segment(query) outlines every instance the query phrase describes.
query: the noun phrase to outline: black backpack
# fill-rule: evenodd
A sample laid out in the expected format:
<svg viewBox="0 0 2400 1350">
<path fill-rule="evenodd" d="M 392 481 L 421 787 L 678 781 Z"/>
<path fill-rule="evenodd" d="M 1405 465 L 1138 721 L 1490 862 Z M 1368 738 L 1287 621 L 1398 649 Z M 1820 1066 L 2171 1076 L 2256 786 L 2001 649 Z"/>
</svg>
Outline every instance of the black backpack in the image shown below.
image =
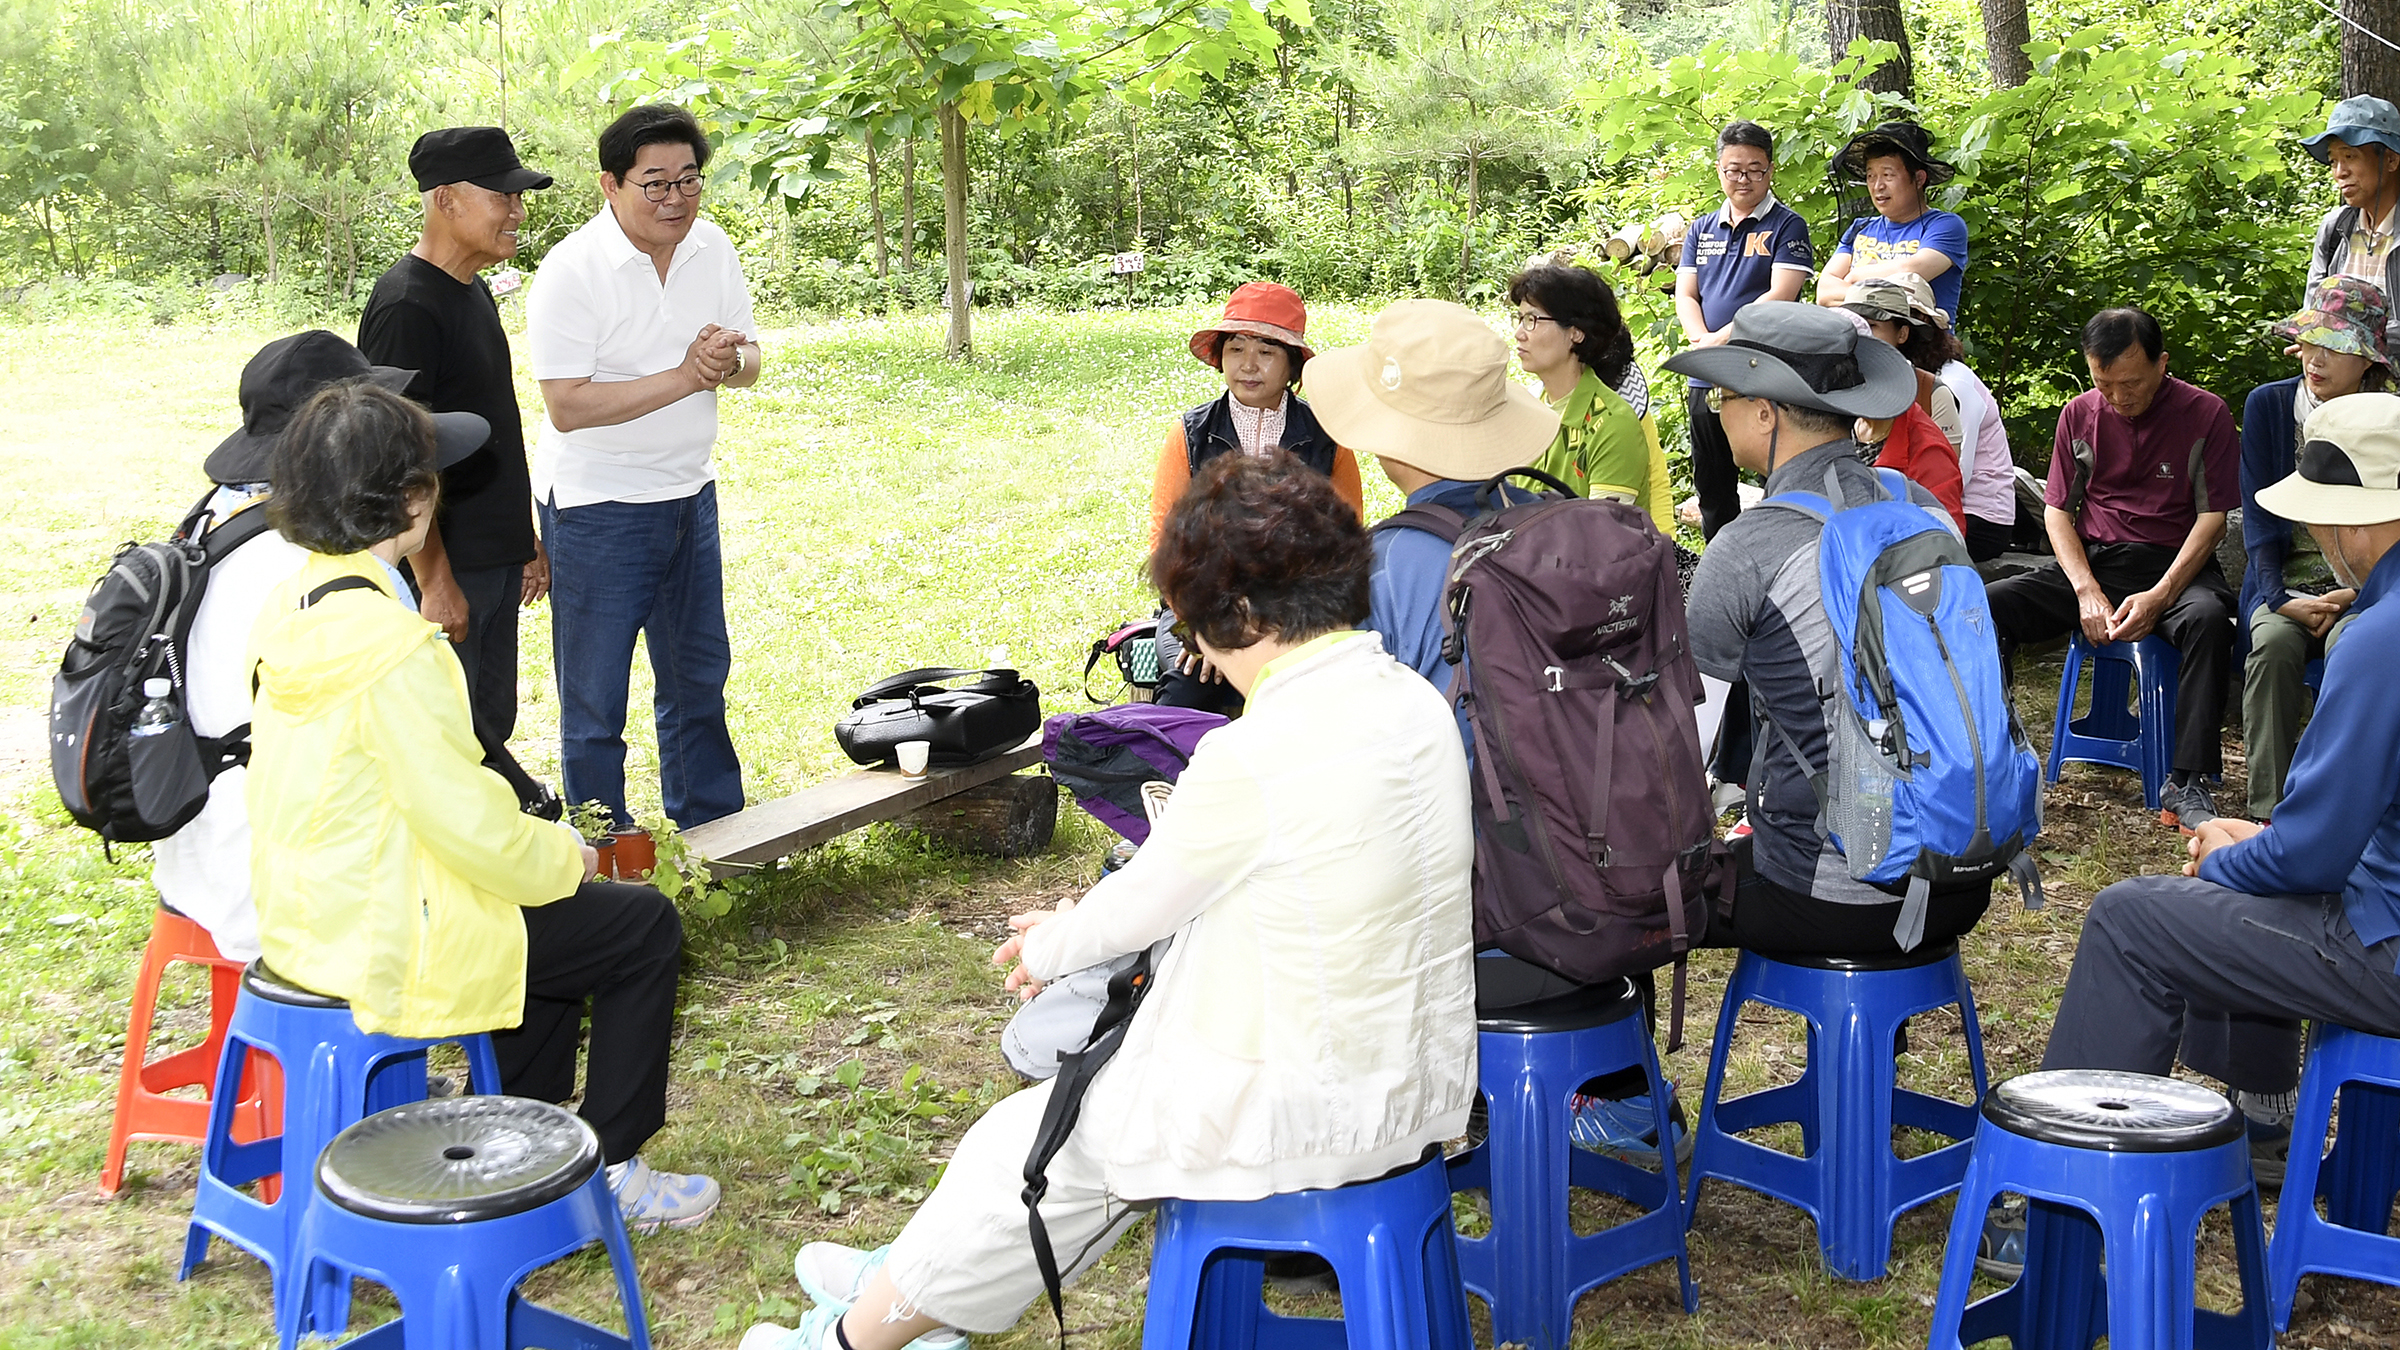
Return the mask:
<svg viewBox="0 0 2400 1350">
<path fill-rule="evenodd" d="M 207 518 L 208 496 L 201 498 L 166 542 L 126 543 L 91 590 L 52 686 L 50 745 L 55 786 L 72 819 L 112 842 L 154 841 L 171 835 L 204 809 L 214 776 L 249 759 L 248 723 L 219 738 L 200 737 L 191 726 L 185 695 L 184 651 L 214 565 L 269 528 L 264 509 L 252 506 L 195 539 Z M 136 738 L 129 731 L 145 703 L 144 684 L 155 677 L 169 680 L 177 723 L 164 733 Z"/>
</svg>

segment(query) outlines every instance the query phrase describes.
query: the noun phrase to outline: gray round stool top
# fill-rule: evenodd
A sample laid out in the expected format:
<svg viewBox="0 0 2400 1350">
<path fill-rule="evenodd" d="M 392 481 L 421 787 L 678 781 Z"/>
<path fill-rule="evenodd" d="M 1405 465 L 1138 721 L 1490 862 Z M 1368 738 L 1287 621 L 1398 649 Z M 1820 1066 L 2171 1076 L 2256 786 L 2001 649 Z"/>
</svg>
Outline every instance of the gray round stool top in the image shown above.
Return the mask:
<svg viewBox="0 0 2400 1350">
<path fill-rule="evenodd" d="M 2118 1152 L 2171 1152 L 2210 1149 L 2245 1137 L 2247 1127 L 2226 1097 L 2191 1083 L 2145 1074 L 2106 1070 L 2058 1070 L 2021 1075 L 1990 1088 L 1980 1110 L 1989 1122 L 2013 1133 L 2045 1142 L 2087 1149 Z"/>
<path fill-rule="evenodd" d="M 550 1103 L 502 1096 L 474 1095 L 407 1104 L 378 1112 L 343 1130 L 326 1148 L 315 1171 L 321 1194 L 346 1210 L 379 1220 L 425 1224 L 468 1223 L 523 1213 L 567 1195 L 587 1182 L 601 1165 L 600 1144 L 591 1128 L 578 1115 Z"/>
</svg>

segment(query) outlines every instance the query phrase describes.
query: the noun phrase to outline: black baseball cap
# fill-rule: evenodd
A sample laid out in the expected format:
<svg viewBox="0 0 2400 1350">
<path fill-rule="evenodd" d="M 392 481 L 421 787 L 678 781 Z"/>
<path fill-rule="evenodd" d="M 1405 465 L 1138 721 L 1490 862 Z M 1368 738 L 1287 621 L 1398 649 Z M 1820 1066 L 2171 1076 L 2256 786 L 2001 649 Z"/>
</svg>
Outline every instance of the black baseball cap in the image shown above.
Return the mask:
<svg viewBox="0 0 2400 1350">
<path fill-rule="evenodd" d="M 272 450 L 291 418 L 307 400 L 324 387 L 350 379 L 363 379 L 402 394 L 418 372 L 373 364 L 352 344 L 326 330 L 312 330 L 275 340 L 261 349 L 245 366 L 238 389 L 243 426 L 226 438 L 208 457 L 203 468 L 213 483 L 230 484 L 266 481 Z M 490 424 L 480 415 L 464 412 L 434 413 L 437 469 L 450 467 L 482 448 L 490 438 Z"/>
<path fill-rule="evenodd" d="M 498 193 L 513 193 L 552 187 L 552 176 L 524 167 L 505 129 L 495 127 L 455 127 L 432 130 L 417 138 L 407 161 L 420 193 L 444 184 L 465 181 Z"/>
</svg>

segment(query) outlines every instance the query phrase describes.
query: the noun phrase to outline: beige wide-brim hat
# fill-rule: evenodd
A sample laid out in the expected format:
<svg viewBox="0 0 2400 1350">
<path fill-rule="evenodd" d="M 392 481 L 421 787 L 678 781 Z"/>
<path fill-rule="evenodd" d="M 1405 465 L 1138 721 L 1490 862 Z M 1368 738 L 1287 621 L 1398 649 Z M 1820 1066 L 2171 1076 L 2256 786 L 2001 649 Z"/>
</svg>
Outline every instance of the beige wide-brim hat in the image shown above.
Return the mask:
<svg viewBox="0 0 2400 1350">
<path fill-rule="evenodd" d="M 1475 312 L 1449 301 L 1414 299 L 1394 303 L 1377 316 L 1365 344 L 1326 351 L 1306 363 L 1303 381 L 1314 416 L 1339 444 L 1452 480 L 1484 480 L 1537 461 L 1559 432 L 1560 416 L 1533 393 L 1508 378 L 1509 347 Z"/>
<path fill-rule="evenodd" d="M 2328 400 L 2309 417 L 2302 430 L 2295 473 L 2256 492 L 2257 504 L 2287 521 L 2316 525 L 2370 525 L 2400 520 L 2400 394 L 2359 393 Z"/>
</svg>

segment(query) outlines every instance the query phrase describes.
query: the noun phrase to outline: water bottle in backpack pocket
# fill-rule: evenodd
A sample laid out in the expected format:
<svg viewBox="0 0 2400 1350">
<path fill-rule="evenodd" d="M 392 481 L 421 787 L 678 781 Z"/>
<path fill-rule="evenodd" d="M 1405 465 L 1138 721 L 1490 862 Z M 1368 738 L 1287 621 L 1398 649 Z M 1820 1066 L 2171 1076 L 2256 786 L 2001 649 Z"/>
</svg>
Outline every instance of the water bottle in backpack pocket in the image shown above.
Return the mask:
<svg viewBox="0 0 2400 1350">
<path fill-rule="evenodd" d="M 1829 760 L 1821 771 L 1801 755 L 1787 728 L 1776 728 L 1820 792 L 1819 830 L 1842 851 L 1852 878 L 1881 885 L 1908 884 L 1895 939 L 1905 951 L 1920 941 L 1931 885 L 1994 880 L 2005 874 L 2019 882 L 2028 909 L 2041 905 L 2040 883 L 2029 849 L 2041 829 L 2040 765 L 2007 697 L 1993 624 L 1982 581 L 1955 534 L 1907 497 L 1906 480 L 1890 469 L 1877 472 L 1884 493 L 1866 503 L 1849 500 L 1830 466 L 1824 494 L 1781 492 L 1764 504 L 1802 512 L 1822 522 L 1818 561 L 1822 600 L 1838 653 L 1838 683 L 1822 691 Z"/>
</svg>

